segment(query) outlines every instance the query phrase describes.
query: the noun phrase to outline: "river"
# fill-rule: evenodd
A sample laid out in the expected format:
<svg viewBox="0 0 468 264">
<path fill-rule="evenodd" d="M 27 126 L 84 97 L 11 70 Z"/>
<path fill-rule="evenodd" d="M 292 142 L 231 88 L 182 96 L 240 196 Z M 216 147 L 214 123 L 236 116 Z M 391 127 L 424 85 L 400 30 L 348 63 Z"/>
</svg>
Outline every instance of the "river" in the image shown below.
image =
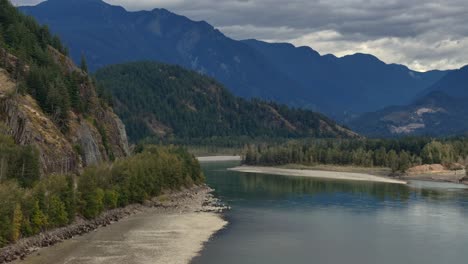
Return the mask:
<svg viewBox="0 0 468 264">
<path fill-rule="evenodd" d="M 468 189 L 463 185 L 443 183 L 413 182 L 408 186 L 397 184 L 329 180 L 273 175 L 251 174 L 226 170 L 238 165 L 238 162 L 202 163 L 208 184 L 216 189 L 216 194 L 233 209 L 224 215 L 229 224 L 210 239 L 198 256 L 192 260 L 193 264 L 307 264 L 311 263 L 318 264 L 414 264 L 467 263 L 466 249 L 468 244 Z M 81 237 L 77 237 L 50 248 L 40 250 L 18 264 L 54 264 L 58 263 L 77 264 L 109 264 L 132 263 L 138 264 L 171 263 L 177 264 L 186 263 L 200 250 L 211 234 L 222 227 L 224 223 L 217 215 L 206 213 L 164 213 L 150 211 L 130 217 L 117 223 Z"/>
<path fill-rule="evenodd" d="M 411 182 L 409 186 L 394 184 L 324 180 L 273 175 L 249 174 L 225 170 L 239 162 L 223 162 L 203 164 L 209 185 L 216 189 L 216 194 L 233 208 L 225 216 L 229 222 L 228 226 L 211 239 L 199 256 L 191 262 L 195 264 L 224 264 L 303 263 L 326 264 L 332 263 L 367 264 L 422 263 L 426 264 L 455 263 L 466 263 L 468 259 L 466 252 L 468 241 L 468 191 L 463 185 L 423 182 Z"/>
</svg>

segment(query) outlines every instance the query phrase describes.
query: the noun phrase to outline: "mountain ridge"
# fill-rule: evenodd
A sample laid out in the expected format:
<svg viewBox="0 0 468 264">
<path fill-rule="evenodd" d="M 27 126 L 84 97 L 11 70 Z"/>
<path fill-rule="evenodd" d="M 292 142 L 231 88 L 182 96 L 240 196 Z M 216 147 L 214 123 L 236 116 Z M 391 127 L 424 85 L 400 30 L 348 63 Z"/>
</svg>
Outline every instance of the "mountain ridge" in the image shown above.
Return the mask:
<svg viewBox="0 0 468 264">
<path fill-rule="evenodd" d="M 247 98 L 255 97 L 319 111 L 343 121 L 365 112 L 377 110 L 389 105 L 407 103 L 417 94 L 440 79 L 446 72 L 417 73 L 401 66 L 382 63 L 375 56 L 358 54 L 340 58 L 330 55 L 321 55 L 309 47 L 295 47 L 291 44 L 274 44 L 258 41 L 255 46 L 253 41 L 236 41 L 226 36 L 205 21 L 194 21 L 164 9 L 128 12 L 124 9 L 96 0 L 92 3 L 100 3 L 100 8 L 88 9 L 82 5 L 62 4 L 51 0 L 32 7 L 21 7 L 22 11 L 37 18 L 41 22 L 49 25 L 54 32 L 62 36 L 70 48 L 72 56 L 77 62 L 84 51 L 92 70 L 111 64 L 145 60 L 150 60 L 179 65 L 184 67 L 215 78 L 232 91 L 235 95 Z M 273 47 L 283 54 L 283 57 L 272 56 L 267 50 Z M 383 76 L 389 76 L 379 84 L 376 79 Z M 283 59 L 296 56 L 285 64 Z M 375 98 L 368 103 L 364 103 L 370 98 Z"/>
<path fill-rule="evenodd" d="M 165 9 L 155 9 L 148 11 L 124 12 L 123 8 L 100 2 L 100 8 L 89 12 L 83 5 L 71 4 L 55 5 L 55 2 L 46 1 L 34 7 L 19 7 L 22 11 L 35 17 L 40 21 L 48 25 L 65 40 L 70 49 L 73 58 L 78 61 L 84 50 L 91 70 L 95 70 L 104 66 L 118 63 L 151 59 L 184 66 L 210 76 L 216 76 L 218 80 L 229 86 L 235 94 L 248 98 L 257 97 L 293 104 L 293 96 L 277 96 L 283 88 L 289 86 L 289 92 L 294 94 L 295 88 L 292 81 L 284 77 L 261 56 L 253 51 L 250 47 L 240 42 L 232 40 L 204 21 L 195 22 L 186 17 L 174 14 Z M 258 82 L 265 83 L 269 86 L 268 90 L 258 89 Z M 297 92 L 295 98 L 300 98 Z M 115 13 L 109 12 L 115 9 Z M 91 22 L 91 18 L 97 20 Z M 78 21 L 74 20 L 76 16 Z"/>
<path fill-rule="evenodd" d="M 285 72 L 304 87 L 309 87 L 308 92 L 316 95 L 323 104 L 319 108 L 341 120 L 354 117 L 353 115 L 365 112 L 371 109 L 377 110 L 388 105 L 401 105 L 408 102 L 424 89 L 446 74 L 442 71 L 432 71 L 423 73 L 410 70 L 407 66 L 396 64 L 387 64 L 371 54 L 358 53 L 341 57 L 326 55 L 322 56 L 312 49 L 303 48 L 292 45 L 281 45 L 255 40 L 246 40 L 247 43 L 262 53 Z M 341 115 L 348 112 L 352 115 Z"/>
<path fill-rule="evenodd" d="M 362 134 L 375 137 L 378 136 L 401 136 L 416 135 L 439 136 L 454 136 L 466 134 L 468 131 L 468 107 L 466 103 L 468 96 L 468 65 L 457 70 L 450 71 L 447 75 L 433 85 L 426 89 L 410 103 L 406 105 L 388 107 L 378 111 L 365 114 L 350 123 L 351 127 Z"/>
</svg>

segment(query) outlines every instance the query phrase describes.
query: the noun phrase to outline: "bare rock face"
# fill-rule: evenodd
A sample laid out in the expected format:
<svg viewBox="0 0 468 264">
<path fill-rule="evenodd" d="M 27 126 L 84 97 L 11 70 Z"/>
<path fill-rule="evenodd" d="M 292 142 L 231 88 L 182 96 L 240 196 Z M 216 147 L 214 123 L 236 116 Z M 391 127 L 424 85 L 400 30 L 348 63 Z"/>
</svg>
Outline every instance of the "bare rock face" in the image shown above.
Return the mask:
<svg viewBox="0 0 468 264">
<path fill-rule="evenodd" d="M 94 131 L 92 127 L 85 121 L 82 121 L 79 125 L 78 129 L 75 131 L 74 140 L 75 145 L 80 146 L 80 150 L 83 160 L 84 166 L 94 165 L 103 161 L 108 157 L 102 155 L 106 153 L 101 152 L 102 141 L 98 141 L 99 139 L 99 134 Z"/>
<path fill-rule="evenodd" d="M 124 157 L 130 154 L 129 146 L 125 126 L 119 117 L 110 109 L 102 109 L 99 115 L 99 119 L 101 124 L 105 129 L 108 135 L 109 147 L 115 157 Z"/>
<path fill-rule="evenodd" d="M 108 109 L 101 109 L 96 114 L 94 122 L 78 118 L 71 127 L 69 134 L 70 139 L 82 158 L 83 166 L 95 165 L 105 161 L 108 161 L 112 158 L 119 158 L 128 156 L 130 153 L 125 127 L 122 122 L 113 112 L 110 108 Z"/>
</svg>

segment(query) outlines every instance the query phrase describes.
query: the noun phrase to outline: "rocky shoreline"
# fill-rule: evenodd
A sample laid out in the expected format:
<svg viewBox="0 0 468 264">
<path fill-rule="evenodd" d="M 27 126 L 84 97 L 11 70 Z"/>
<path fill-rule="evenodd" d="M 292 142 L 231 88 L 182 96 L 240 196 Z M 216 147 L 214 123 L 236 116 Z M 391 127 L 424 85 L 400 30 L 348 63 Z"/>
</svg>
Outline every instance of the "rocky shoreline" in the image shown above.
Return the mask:
<svg viewBox="0 0 468 264">
<path fill-rule="evenodd" d="M 208 212 L 220 213 L 229 208 L 212 195 L 213 189 L 205 185 L 203 185 L 175 192 L 168 192 L 142 204 L 130 205 L 124 208 L 119 208 L 105 212 L 95 219 L 91 220 L 78 219 L 71 225 L 61 228 L 45 232 L 32 237 L 22 239 L 17 243 L 0 249 L 0 262 L 1 264 L 23 259 L 27 256 L 43 248 L 49 247 L 66 240 L 89 233 L 98 229 L 98 228 L 107 226 L 117 222 L 129 216 L 144 212 L 150 210 L 156 210 L 161 213 Z"/>
</svg>

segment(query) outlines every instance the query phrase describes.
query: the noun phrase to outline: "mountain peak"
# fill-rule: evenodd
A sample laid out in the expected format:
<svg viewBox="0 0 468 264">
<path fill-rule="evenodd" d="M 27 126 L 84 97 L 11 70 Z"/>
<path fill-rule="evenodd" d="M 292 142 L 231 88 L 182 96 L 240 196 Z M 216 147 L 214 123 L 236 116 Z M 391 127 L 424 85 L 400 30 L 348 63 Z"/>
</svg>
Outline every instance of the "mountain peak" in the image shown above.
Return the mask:
<svg viewBox="0 0 468 264">
<path fill-rule="evenodd" d="M 172 12 L 164 8 L 155 8 L 151 10 L 151 12 L 159 14 L 164 14 L 173 15 L 177 15 Z"/>
<path fill-rule="evenodd" d="M 343 56 L 342 59 L 349 60 L 347 59 L 351 60 L 364 62 L 377 63 L 385 64 L 385 63 L 373 55 L 364 53 L 355 53 L 355 54 Z"/>
</svg>

